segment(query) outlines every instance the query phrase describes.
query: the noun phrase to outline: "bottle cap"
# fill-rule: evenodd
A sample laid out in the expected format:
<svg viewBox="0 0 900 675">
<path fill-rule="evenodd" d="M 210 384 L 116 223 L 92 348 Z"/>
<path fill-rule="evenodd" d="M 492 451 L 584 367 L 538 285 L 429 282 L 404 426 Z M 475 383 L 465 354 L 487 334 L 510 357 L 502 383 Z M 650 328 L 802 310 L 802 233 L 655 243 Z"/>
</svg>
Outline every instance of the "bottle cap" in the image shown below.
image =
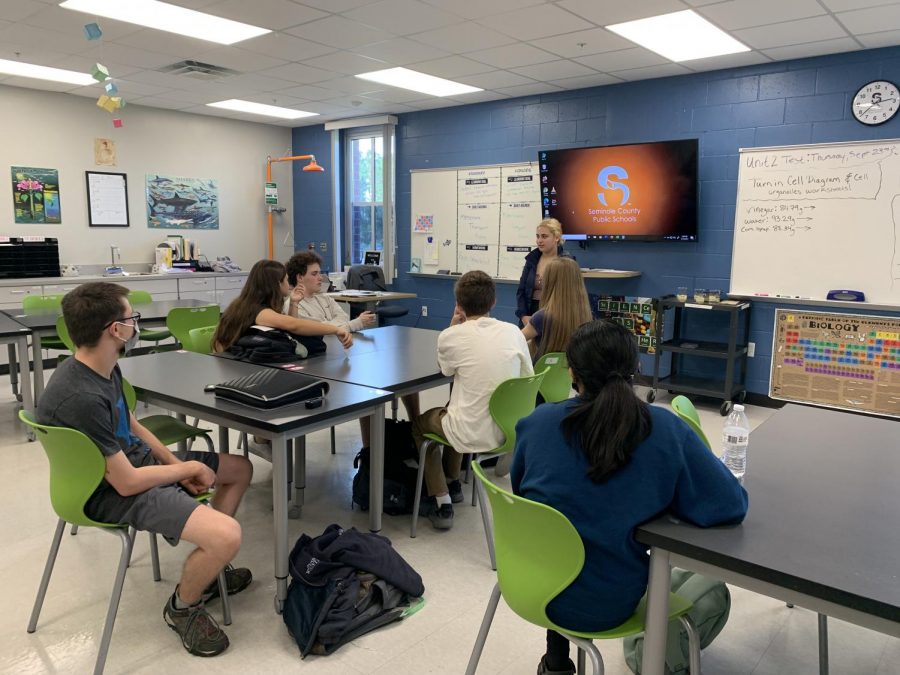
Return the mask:
<svg viewBox="0 0 900 675">
<path fill-rule="evenodd" d="M 744 406 L 740 404 L 734 404 L 733 406 L 733 410 L 739 412 L 743 412 L 744 410 Z"/>
</svg>

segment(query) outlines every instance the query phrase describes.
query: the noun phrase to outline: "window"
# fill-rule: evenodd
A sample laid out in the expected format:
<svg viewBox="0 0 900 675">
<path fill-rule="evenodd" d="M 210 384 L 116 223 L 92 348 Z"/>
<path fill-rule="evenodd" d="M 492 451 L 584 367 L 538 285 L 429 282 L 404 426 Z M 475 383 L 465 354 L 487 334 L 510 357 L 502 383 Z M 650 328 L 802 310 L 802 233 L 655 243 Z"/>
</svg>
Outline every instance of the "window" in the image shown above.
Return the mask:
<svg viewBox="0 0 900 675">
<path fill-rule="evenodd" d="M 379 130 L 378 134 L 371 132 L 364 135 L 354 134 L 347 139 L 347 178 L 348 184 L 346 192 L 348 204 L 347 215 L 347 241 L 349 249 L 350 264 L 362 264 L 365 250 L 384 250 L 384 201 L 383 197 L 384 179 L 383 169 L 384 165 L 383 139 Z"/>
</svg>

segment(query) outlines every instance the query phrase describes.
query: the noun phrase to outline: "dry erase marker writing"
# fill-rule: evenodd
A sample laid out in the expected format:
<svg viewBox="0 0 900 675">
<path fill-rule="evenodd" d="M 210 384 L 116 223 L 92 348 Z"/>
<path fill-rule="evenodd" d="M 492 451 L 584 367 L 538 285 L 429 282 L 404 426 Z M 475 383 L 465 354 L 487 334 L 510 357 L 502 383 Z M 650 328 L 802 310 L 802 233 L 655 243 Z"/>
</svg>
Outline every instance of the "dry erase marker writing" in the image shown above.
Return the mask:
<svg viewBox="0 0 900 675">
<path fill-rule="evenodd" d="M 775 297 L 786 299 L 794 299 L 809 300 L 812 298 L 796 295 L 782 295 L 780 294 Z"/>
<path fill-rule="evenodd" d="M 754 296 L 761 297 L 769 297 L 769 294 L 767 293 L 754 293 Z"/>
</svg>

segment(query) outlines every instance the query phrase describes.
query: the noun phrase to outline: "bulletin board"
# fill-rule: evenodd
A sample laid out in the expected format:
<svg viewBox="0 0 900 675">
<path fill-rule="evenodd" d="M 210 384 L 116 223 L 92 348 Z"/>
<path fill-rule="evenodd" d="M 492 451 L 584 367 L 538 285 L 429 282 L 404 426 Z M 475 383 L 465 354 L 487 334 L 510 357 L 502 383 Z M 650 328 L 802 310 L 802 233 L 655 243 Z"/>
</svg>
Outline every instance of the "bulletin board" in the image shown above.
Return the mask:
<svg viewBox="0 0 900 675">
<path fill-rule="evenodd" d="M 900 418 L 900 318 L 892 317 L 816 312 L 799 312 L 780 308 L 776 311 L 769 396 L 776 399 L 877 414 Z"/>
<path fill-rule="evenodd" d="M 542 217 L 540 179 L 537 162 L 434 170 L 411 171 L 411 259 L 418 264 L 417 271 L 432 273 L 442 270 L 461 273 L 477 269 L 498 278 L 518 279 L 522 270 L 524 257 L 534 246 L 534 231 Z"/>
</svg>

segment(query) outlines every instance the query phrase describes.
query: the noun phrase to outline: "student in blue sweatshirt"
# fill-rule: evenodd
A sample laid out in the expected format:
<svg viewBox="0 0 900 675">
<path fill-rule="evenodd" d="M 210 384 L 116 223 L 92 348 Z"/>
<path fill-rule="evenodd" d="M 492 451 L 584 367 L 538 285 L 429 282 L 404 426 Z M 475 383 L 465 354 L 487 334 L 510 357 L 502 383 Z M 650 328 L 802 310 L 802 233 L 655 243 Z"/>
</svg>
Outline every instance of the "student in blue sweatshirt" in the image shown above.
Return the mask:
<svg viewBox="0 0 900 675">
<path fill-rule="evenodd" d="M 517 440 L 511 475 L 514 493 L 558 509 L 570 520 L 583 539 L 586 556 L 582 573 L 548 605 L 547 614 L 557 624 L 578 631 L 603 631 L 617 626 L 631 615 L 648 587 L 649 560 L 645 547 L 633 540 L 635 528 L 667 511 L 700 527 L 742 522 L 748 503 L 747 492 L 686 424 L 664 408 L 647 406 L 632 390 L 632 379 L 638 368 L 638 352 L 634 338 L 625 328 L 609 321 L 594 321 L 583 325 L 573 334 L 566 353 L 578 397 L 558 404 L 543 404 L 517 425 Z M 548 630 L 546 652 L 537 671 L 539 675 L 575 674 L 566 638 Z"/>
</svg>

